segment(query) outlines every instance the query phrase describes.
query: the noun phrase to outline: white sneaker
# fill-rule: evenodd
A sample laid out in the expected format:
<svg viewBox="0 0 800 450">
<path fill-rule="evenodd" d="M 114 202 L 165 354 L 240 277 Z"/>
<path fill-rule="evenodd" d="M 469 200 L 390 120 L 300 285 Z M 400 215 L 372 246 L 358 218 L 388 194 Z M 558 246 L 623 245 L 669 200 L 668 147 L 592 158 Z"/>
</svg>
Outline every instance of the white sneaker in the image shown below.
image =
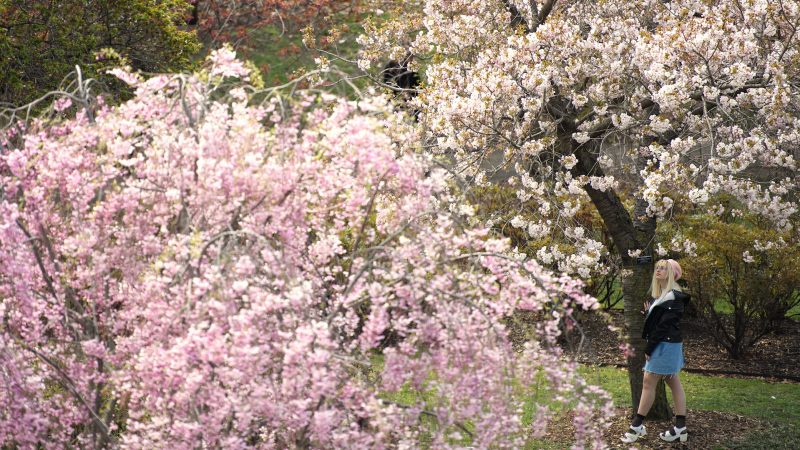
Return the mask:
<svg viewBox="0 0 800 450">
<path fill-rule="evenodd" d="M 667 442 L 673 442 L 680 439 L 680 442 L 686 442 L 688 438 L 688 432 L 686 427 L 679 428 L 674 426 L 672 429 L 664 432 L 659 435 L 661 439 Z"/>
<path fill-rule="evenodd" d="M 646 429 L 643 423 L 642 425 L 638 426 L 639 427 L 630 426 L 629 430 L 627 431 L 621 439 L 623 443 L 632 443 L 636 441 L 640 438 L 646 435 Z"/>
</svg>

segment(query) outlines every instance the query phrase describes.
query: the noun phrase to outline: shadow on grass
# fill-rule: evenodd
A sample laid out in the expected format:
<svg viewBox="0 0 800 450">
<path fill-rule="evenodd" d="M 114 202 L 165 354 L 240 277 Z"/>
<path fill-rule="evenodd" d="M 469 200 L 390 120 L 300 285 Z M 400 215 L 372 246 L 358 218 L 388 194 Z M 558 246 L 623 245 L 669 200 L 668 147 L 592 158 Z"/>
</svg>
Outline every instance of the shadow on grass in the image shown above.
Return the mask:
<svg viewBox="0 0 800 450">
<path fill-rule="evenodd" d="M 747 435 L 744 438 L 730 441 L 723 447 L 719 447 L 714 450 L 719 450 L 723 449 L 730 450 L 761 450 L 765 449 L 776 450 L 795 450 L 800 449 L 800 436 L 794 428 L 784 425 L 780 425 L 771 430 L 761 431 Z"/>
</svg>

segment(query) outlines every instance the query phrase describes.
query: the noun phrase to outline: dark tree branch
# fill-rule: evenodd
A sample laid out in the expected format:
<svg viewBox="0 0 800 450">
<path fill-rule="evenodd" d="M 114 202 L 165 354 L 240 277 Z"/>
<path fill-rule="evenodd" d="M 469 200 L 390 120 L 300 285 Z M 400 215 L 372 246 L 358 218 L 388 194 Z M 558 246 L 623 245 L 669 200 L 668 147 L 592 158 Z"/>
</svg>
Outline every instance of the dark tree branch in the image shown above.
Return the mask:
<svg viewBox="0 0 800 450">
<path fill-rule="evenodd" d="M 513 4 L 511 0 L 502 0 L 504 5 L 511 15 L 511 27 L 516 29 L 518 27 L 522 26 L 526 33 L 530 32 L 530 28 L 528 24 L 525 20 L 522 14 L 517 7 Z"/>
<path fill-rule="evenodd" d="M 547 18 L 552 11 L 557 0 L 546 0 L 541 9 L 539 9 L 536 0 L 529 0 L 530 7 L 533 18 L 533 23 L 529 24 L 525 19 L 523 15 L 519 10 L 512 2 L 512 0 L 502 0 L 505 7 L 511 15 L 511 27 L 516 29 L 518 27 L 522 26 L 526 34 L 528 33 L 534 32 Z"/>
<path fill-rule="evenodd" d="M 35 348 L 28 345 L 20 339 L 19 342 L 22 347 L 32 353 L 42 361 L 52 368 L 59 376 L 57 380 L 61 386 L 71 393 L 74 398 L 88 411 L 97 429 L 102 435 L 105 441 L 109 434 L 109 429 L 105 422 L 100 418 L 98 414 L 79 392 L 77 387 L 69 375 L 61 368 L 59 364 Z"/>
<path fill-rule="evenodd" d="M 54 298 L 57 302 L 59 301 L 57 292 L 54 286 L 53 280 L 49 273 L 45 268 L 41 252 L 36 242 L 41 238 L 34 238 L 19 218 L 17 218 L 16 223 L 26 237 L 31 243 L 31 247 L 36 261 L 46 285 L 48 291 Z"/>
<path fill-rule="evenodd" d="M 545 22 L 545 21 L 551 12 L 557 0 L 548 0 L 543 4 L 541 9 L 536 16 L 536 22 L 533 27 L 532 31 L 535 31 L 538 27 L 540 25 Z M 533 3 L 536 1 L 534 0 L 531 2 Z"/>
<path fill-rule="evenodd" d="M 639 248 L 635 224 L 633 219 L 614 189 L 603 191 L 598 190 L 587 184 L 584 188 L 601 216 L 624 264 L 631 259 L 627 251 Z M 610 120 L 605 120 L 590 132 L 590 140 L 583 144 L 579 144 L 570 138 L 573 153 L 578 161 L 571 171 L 573 176 L 592 176 L 603 177 L 604 173 L 597 160 L 601 143 L 600 139 L 613 125 Z"/>
</svg>

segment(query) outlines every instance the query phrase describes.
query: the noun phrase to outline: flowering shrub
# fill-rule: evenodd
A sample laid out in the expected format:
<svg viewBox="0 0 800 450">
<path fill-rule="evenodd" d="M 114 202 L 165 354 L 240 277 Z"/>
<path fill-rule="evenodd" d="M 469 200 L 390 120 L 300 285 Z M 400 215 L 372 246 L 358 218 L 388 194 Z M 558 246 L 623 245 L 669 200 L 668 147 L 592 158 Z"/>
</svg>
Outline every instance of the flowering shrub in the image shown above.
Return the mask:
<svg viewBox="0 0 800 450">
<path fill-rule="evenodd" d="M 472 446 L 518 448 L 529 434 L 541 437 L 550 414 L 549 402 L 569 402 L 574 412 L 576 448 L 601 446 L 598 429 L 607 426 L 610 404 L 607 396 L 582 381 L 554 344 L 560 319 L 576 309 L 597 307 L 575 280 L 554 275 L 511 254 L 508 243 L 436 207 L 449 195 L 447 177 L 411 148 L 414 136 L 377 102 L 360 103 L 300 95 L 291 103 L 269 90 L 260 104 L 249 93 L 247 69 L 224 49 L 214 53 L 206 68 L 192 75 L 159 75 L 146 80 L 121 70 L 116 73 L 137 92 L 133 100 L 57 123 L 34 122 L 13 140 L 3 139 L 0 157 L 0 320 L 0 445 L 22 448 L 408 448 L 420 446 L 419 415 L 434 416 L 438 425 L 429 437 L 435 448 L 458 447 L 455 431 L 467 434 Z M 538 314 L 537 339 L 514 355 L 501 319 L 520 307 Z M 525 389 L 543 378 L 552 397 L 537 407 L 531 432 L 520 421 Z M 383 396 L 404 389 L 425 390 L 435 398 L 400 405 Z M 378 378 L 363 375 L 381 347 L 384 363 L 374 368 Z"/>
</svg>

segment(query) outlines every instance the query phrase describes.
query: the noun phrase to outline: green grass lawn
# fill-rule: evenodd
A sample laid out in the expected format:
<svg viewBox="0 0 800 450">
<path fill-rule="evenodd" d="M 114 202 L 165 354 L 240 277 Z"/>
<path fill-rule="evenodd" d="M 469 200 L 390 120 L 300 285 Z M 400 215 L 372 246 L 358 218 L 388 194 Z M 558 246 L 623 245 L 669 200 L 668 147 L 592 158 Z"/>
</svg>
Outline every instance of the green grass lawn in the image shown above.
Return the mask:
<svg viewBox="0 0 800 450">
<path fill-rule="evenodd" d="M 790 383 L 771 382 L 754 379 L 728 378 L 682 372 L 681 376 L 686 394 L 689 408 L 733 413 L 776 422 L 787 425 L 800 427 L 800 384 Z M 626 370 L 614 367 L 583 366 L 582 372 L 588 381 L 601 386 L 611 394 L 616 405 L 624 406 L 630 403 L 629 385 Z"/>
<path fill-rule="evenodd" d="M 747 450 L 760 448 L 789 449 L 800 448 L 800 438 L 796 437 L 793 430 L 800 427 L 800 384 L 772 382 L 755 379 L 728 378 L 687 373 L 681 373 L 690 410 L 707 410 L 730 413 L 751 417 L 772 423 L 777 429 L 768 433 L 756 433 L 739 442 L 732 442 L 724 447 L 740 450 Z M 580 371 L 589 382 L 600 386 L 610 393 L 616 406 L 626 406 L 630 404 L 630 394 L 626 370 L 613 367 L 582 366 Z M 548 401 L 547 387 L 530 387 L 519 391 L 526 396 L 523 423 L 529 424 L 536 404 L 556 405 Z M 418 392 L 407 388 L 399 392 L 383 394 L 383 398 L 402 404 L 411 405 L 421 400 L 427 403 L 436 401 L 434 392 Z M 538 440 L 529 442 L 527 449 L 553 449 L 564 448 L 565 442 L 551 442 Z M 430 430 L 437 425 L 431 417 L 422 417 L 420 423 L 425 430 Z M 373 358 L 373 374 L 378 374 L 383 362 L 379 355 Z M 424 448 L 429 432 L 423 430 L 421 443 Z M 461 443 L 468 444 L 468 438 Z M 467 428 L 471 428 L 471 424 L 465 424 Z"/>
<path fill-rule="evenodd" d="M 311 69 L 314 65 L 314 54 L 303 47 L 301 32 L 287 33 L 282 31 L 279 25 L 269 25 L 250 32 L 252 43 L 246 51 L 245 56 L 259 67 L 265 76 L 268 85 L 282 84 L 291 79 L 292 74 L 301 69 Z"/>
<path fill-rule="evenodd" d="M 348 73 L 356 72 L 355 66 L 342 61 L 336 61 L 335 57 L 305 47 L 302 40 L 302 30 L 285 30 L 278 24 L 271 24 L 249 31 L 250 43 L 244 53 L 245 58 L 251 61 L 261 69 L 264 79 L 268 86 L 283 84 L 292 79 L 296 78 L 299 74 L 316 68 L 315 58 L 324 56 L 334 64 Z M 338 14 L 332 21 L 342 32 L 336 41 L 324 47 L 326 51 L 350 61 L 355 61 L 358 50 L 356 39 L 363 31 L 359 18 L 345 14 Z M 357 79 L 353 82 L 362 89 L 366 84 L 364 80 Z"/>
</svg>

